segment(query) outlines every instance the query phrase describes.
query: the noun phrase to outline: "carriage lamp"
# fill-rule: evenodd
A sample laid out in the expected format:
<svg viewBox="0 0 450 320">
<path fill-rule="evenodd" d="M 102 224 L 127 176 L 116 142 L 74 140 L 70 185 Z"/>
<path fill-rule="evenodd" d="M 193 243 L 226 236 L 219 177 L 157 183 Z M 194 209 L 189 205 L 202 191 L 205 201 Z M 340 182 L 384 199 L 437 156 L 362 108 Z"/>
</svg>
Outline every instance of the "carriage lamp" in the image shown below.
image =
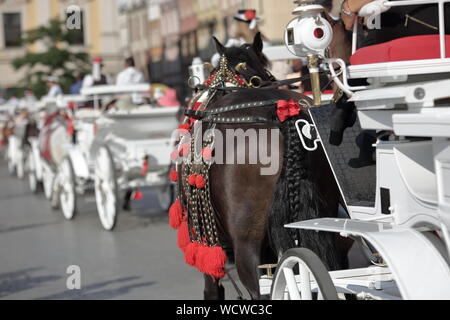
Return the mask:
<svg viewBox="0 0 450 320">
<path fill-rule="evenodd" d="M 202 59 L 199 57 L 197 57 L 193 59 L 193 63 L 192 64 L 189 68 L 189 73 L 190 77 L 188 81 L 188 85 L 192 88 L 193 88 L 200 84 L 204 83 L 207 79 L 210 72 L 211 71 L 208 64 L 203 63 Z"/>
<path fill-rule="evenodd" d="M 92 65 L 93 69 L 92 74 L 95 81 L 100 81 L 101 79 L 101 71 L 103 60 L 99 57 L 92 59 Z"/>
<path fill-rule="evenodd" d="M 298 6 L 293 10 L 293 14 L 298 16 L 289 23 L 286 29 L 285 36 L 285 42 L 288 49 L 292 54 L 301 57 L 307 57 L 308 61 L 308 68 L 310 73 L 314 99 L 314 105 L 318 106 L 321 105 L 321 94 L 319 68 L 319 59 L 325 57 L 325 53 L 332 40 L 333 34 L 332 28 L 329 22 L 321 16 L 325 9 L 322 5 L 316 4 L 314 0 L 300 0 L 295 2 Z"/>
<path fill-rule="evenodd" d="M 331 25 L 326 19 L 321 16 L 325 9 L 322 5 L 317 4 L 312 0 L 295 1 L 299 5 L 293 10 L 293 14 L 298 16 L 289 23 L 286 29 L 285 36 L 285 43 L 290 52 L 297 56 L 304 57 L 311 55 L 317 55 L 321 57 L 325 57 L 325 51 L 329 46 L 332 40 L 333 33 Z"/>
</svg>

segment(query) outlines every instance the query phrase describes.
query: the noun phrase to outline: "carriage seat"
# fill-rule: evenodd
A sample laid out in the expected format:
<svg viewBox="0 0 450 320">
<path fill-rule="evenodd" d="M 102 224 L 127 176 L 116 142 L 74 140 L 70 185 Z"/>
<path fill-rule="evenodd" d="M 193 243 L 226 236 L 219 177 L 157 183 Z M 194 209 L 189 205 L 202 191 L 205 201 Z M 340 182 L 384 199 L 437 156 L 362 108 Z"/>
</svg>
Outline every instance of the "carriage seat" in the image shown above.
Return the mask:
<svg viewBox="0 0 450 320">
<path fill-rule="evenodd" d="M 415 60 L 434 59 L 440 58 L 440 48 L 439 35 L 421 35 L 419 36 L 414 36 L 406 37 L 379 44 L 361 48 L 354 53 L 350 59 L 351 65 L 358 65 L 380 63 L 386 62 L 405 61 Z M 446 57 L 450 59 L 450 35 L 446 35 Z"/>
</svg>

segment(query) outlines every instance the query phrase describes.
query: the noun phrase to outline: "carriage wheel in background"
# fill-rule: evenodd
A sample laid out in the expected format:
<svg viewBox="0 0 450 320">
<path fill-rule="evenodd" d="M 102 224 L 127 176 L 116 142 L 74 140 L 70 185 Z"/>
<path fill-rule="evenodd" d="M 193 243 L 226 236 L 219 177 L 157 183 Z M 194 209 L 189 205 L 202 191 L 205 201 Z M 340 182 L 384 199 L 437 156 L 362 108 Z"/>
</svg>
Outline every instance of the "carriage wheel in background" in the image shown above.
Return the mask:
<svg viewBox="0 0 450 320">
<path fill-rule="evenodd" d="M 271 296 L 272 300 L 312 300 L 315 298 L 327 300 L 338 300 L 337 292 L 332 280 L 326 267 L 317 255 L 309 249 L 301 248 L 295 248 L 287 251 L 283 256 L 278 265 L 276 273 L 273 282 Z M 318 294 L 313 293 L 311 289 L 311 280 L 315 281 L 319 289 Z M 300 279 L 300 285 L 296 282 Z"/>
<path fill-rule="evenodd" d="M 43 172 L 43 186 L 45 198 L 48 200 L 50 200 L 52 199 L 53 187 L 54 180 L 51 174 L 46 170 L 48 169 L 44 169 Z"/>
<path fill-rule="evenodd" d="M 42 186 L 42 184 L 38 181 L 36 171 L 36 165 L 35 158 L 33 154 L 33 152 L 30 152 L 27 158 L 28 166 L 28 179 L 30 190 L 35 194 L 36 194 L 41 190 Z"/>
<path fill-rule="evenodd" d="M 12 177 L 13 175 L 14 177 L 16 169 L 12 157 L 12 151 L 11 151 L 13 143 L 11 138 L 10 140 L 10 143 L 8 144 L 7 155 L 7 159 L 8 171 Z"/>
<path fill-rule="evenodd" d="M 17 178 L 21 180 L 24 179 L 25 175 L 26 159 L 25 152 L 26 151 L 22 150 L 18 152 L 18 158 L 16 170 Z"/>
<path fill-rule="evenodd" d="M 163 211 L 168 211 L 175 199 L 175 190 L 174 185 L 170 184 L 169 185 L 159 188 L 157 192 L 157 195 L 160 206 Z"/>
<path fill-rule="evenodd" d="M 116 171 L 112 154 L 107 146 L 103 146 L 98 151 L 95 163 L 95 193 L 97 209 L 103 228 L 109 231 L 113 230 L 116 224 L 117 216 L 119 212 L 120 204 L 119 193 L 116 176 Z"/>
<path fill-rule="evenodd" d="M 56 210 L 60 208 L 60 192 L 61 188 L 59 178 L 59 173 L 57 173 L 57 174 L 52 180 L 52 184 L 51 199 L 50 197 L 51 208 L 54 210 Z"/>
<path fill-rule="evenodd" d="M 76 178 L 74 170 L 73 164 L 70 158 L 66 158 L 60 166 L 59 177 L 60 190 L 59 191 L 59 199 L 61 207 L 64 217 L 68 220 L 72 220 L 77 212 L 77 203 L 76 182 Z"/>
</svg>

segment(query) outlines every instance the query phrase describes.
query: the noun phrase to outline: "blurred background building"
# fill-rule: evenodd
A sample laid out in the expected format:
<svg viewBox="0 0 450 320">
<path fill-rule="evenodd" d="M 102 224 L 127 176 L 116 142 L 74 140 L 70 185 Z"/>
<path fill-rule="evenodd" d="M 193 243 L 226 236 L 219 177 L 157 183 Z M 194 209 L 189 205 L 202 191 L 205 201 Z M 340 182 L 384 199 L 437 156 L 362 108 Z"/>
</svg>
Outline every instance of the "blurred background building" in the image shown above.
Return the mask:
<svg viewBox="0 0 450 320">
<path fill-rule="evenodd" d="M 0 87 L 5 88 L 14 87 L 23 76 L 22 72 L 15 72 L 11 65 L 12 60 L 28 51 L 38 52 L 44 44 L 25 47 L 20 40 L 24 32 L 38 27 L 45 24 L 52 18 L 66 19 L 68 6 L 77 5 L 81 8 L 82 27 L 77 36 L 73 40 L 72 46 L 88 53 L 92 56 L 100 56 L 104 58 L 106 72 L 114 74 L 121 70 L 122 55 L 120 51 L 118 20 L 118 11 L 116 5 L 111 5 L 112 1 L 96 0 L 1 0 L 0 5 L 0 75 Z"/>
<path fill-rule="evenodd" d="M 0 71 L 3 76 L 0 79 L 0 88 L 14 87 L 23 75 L 12 70 L 11 60 L 29 50 L 35 52 L 40 50 L 43 44 L 25 47 L 21 44 L 20 39 L 24 32 L 44 24 L 52 18 L 66 19 L 68 6 L 77 4 L 82 10 L 82 27 L 72 45 L 94 57 L 101 56 L 105 64 L 105 72 L 114 77 L 123 67 L 123 59 L 131 55 L 135 58 L 137 68 L 144 72 L 148 81 L 162 83 L 177 89 L 181 99 L 187 94 L 186 82 L 187 76 L 187 69 L 194 57 L 199 56 L 207 62 L 214 53 L 215 49 L 211 40 L 212 35 L 225 42 L 233 32 L 233 15 L 240 9 L 255 9 L 263 20 L 260 24 L 261 31 L 274 43 L 281 43 L 285 26 L 293 17 L 290 12 L 294 6 L 292 0 L 109 0 L 0 0 Z"/>
</svg>

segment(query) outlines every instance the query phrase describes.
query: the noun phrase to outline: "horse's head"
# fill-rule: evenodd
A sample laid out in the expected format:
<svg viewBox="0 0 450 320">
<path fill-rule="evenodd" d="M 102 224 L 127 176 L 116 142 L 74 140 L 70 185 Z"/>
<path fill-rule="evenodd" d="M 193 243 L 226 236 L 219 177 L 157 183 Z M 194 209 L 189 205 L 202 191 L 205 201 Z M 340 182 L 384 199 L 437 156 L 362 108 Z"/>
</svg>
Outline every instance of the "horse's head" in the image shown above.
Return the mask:
<svg viewBox="0 0 450 320">
<path fill-rule="evenodd" d="M 222 56 L 226 57 L 229 69 L 243 78 L 248 82 L 255 76 L 260 77 L 263 81 L 267 81 L 271 80 L 271 76 L 266 69 L 269 63 L 267 58 L 263 53 L 263 41 L 260 33 L 256 33 L 253 44 L 244 44 L 239 47 L 233 47 L 227 48 L 214 37 L 214 39 L 218 53 Z"/>
</svg>

